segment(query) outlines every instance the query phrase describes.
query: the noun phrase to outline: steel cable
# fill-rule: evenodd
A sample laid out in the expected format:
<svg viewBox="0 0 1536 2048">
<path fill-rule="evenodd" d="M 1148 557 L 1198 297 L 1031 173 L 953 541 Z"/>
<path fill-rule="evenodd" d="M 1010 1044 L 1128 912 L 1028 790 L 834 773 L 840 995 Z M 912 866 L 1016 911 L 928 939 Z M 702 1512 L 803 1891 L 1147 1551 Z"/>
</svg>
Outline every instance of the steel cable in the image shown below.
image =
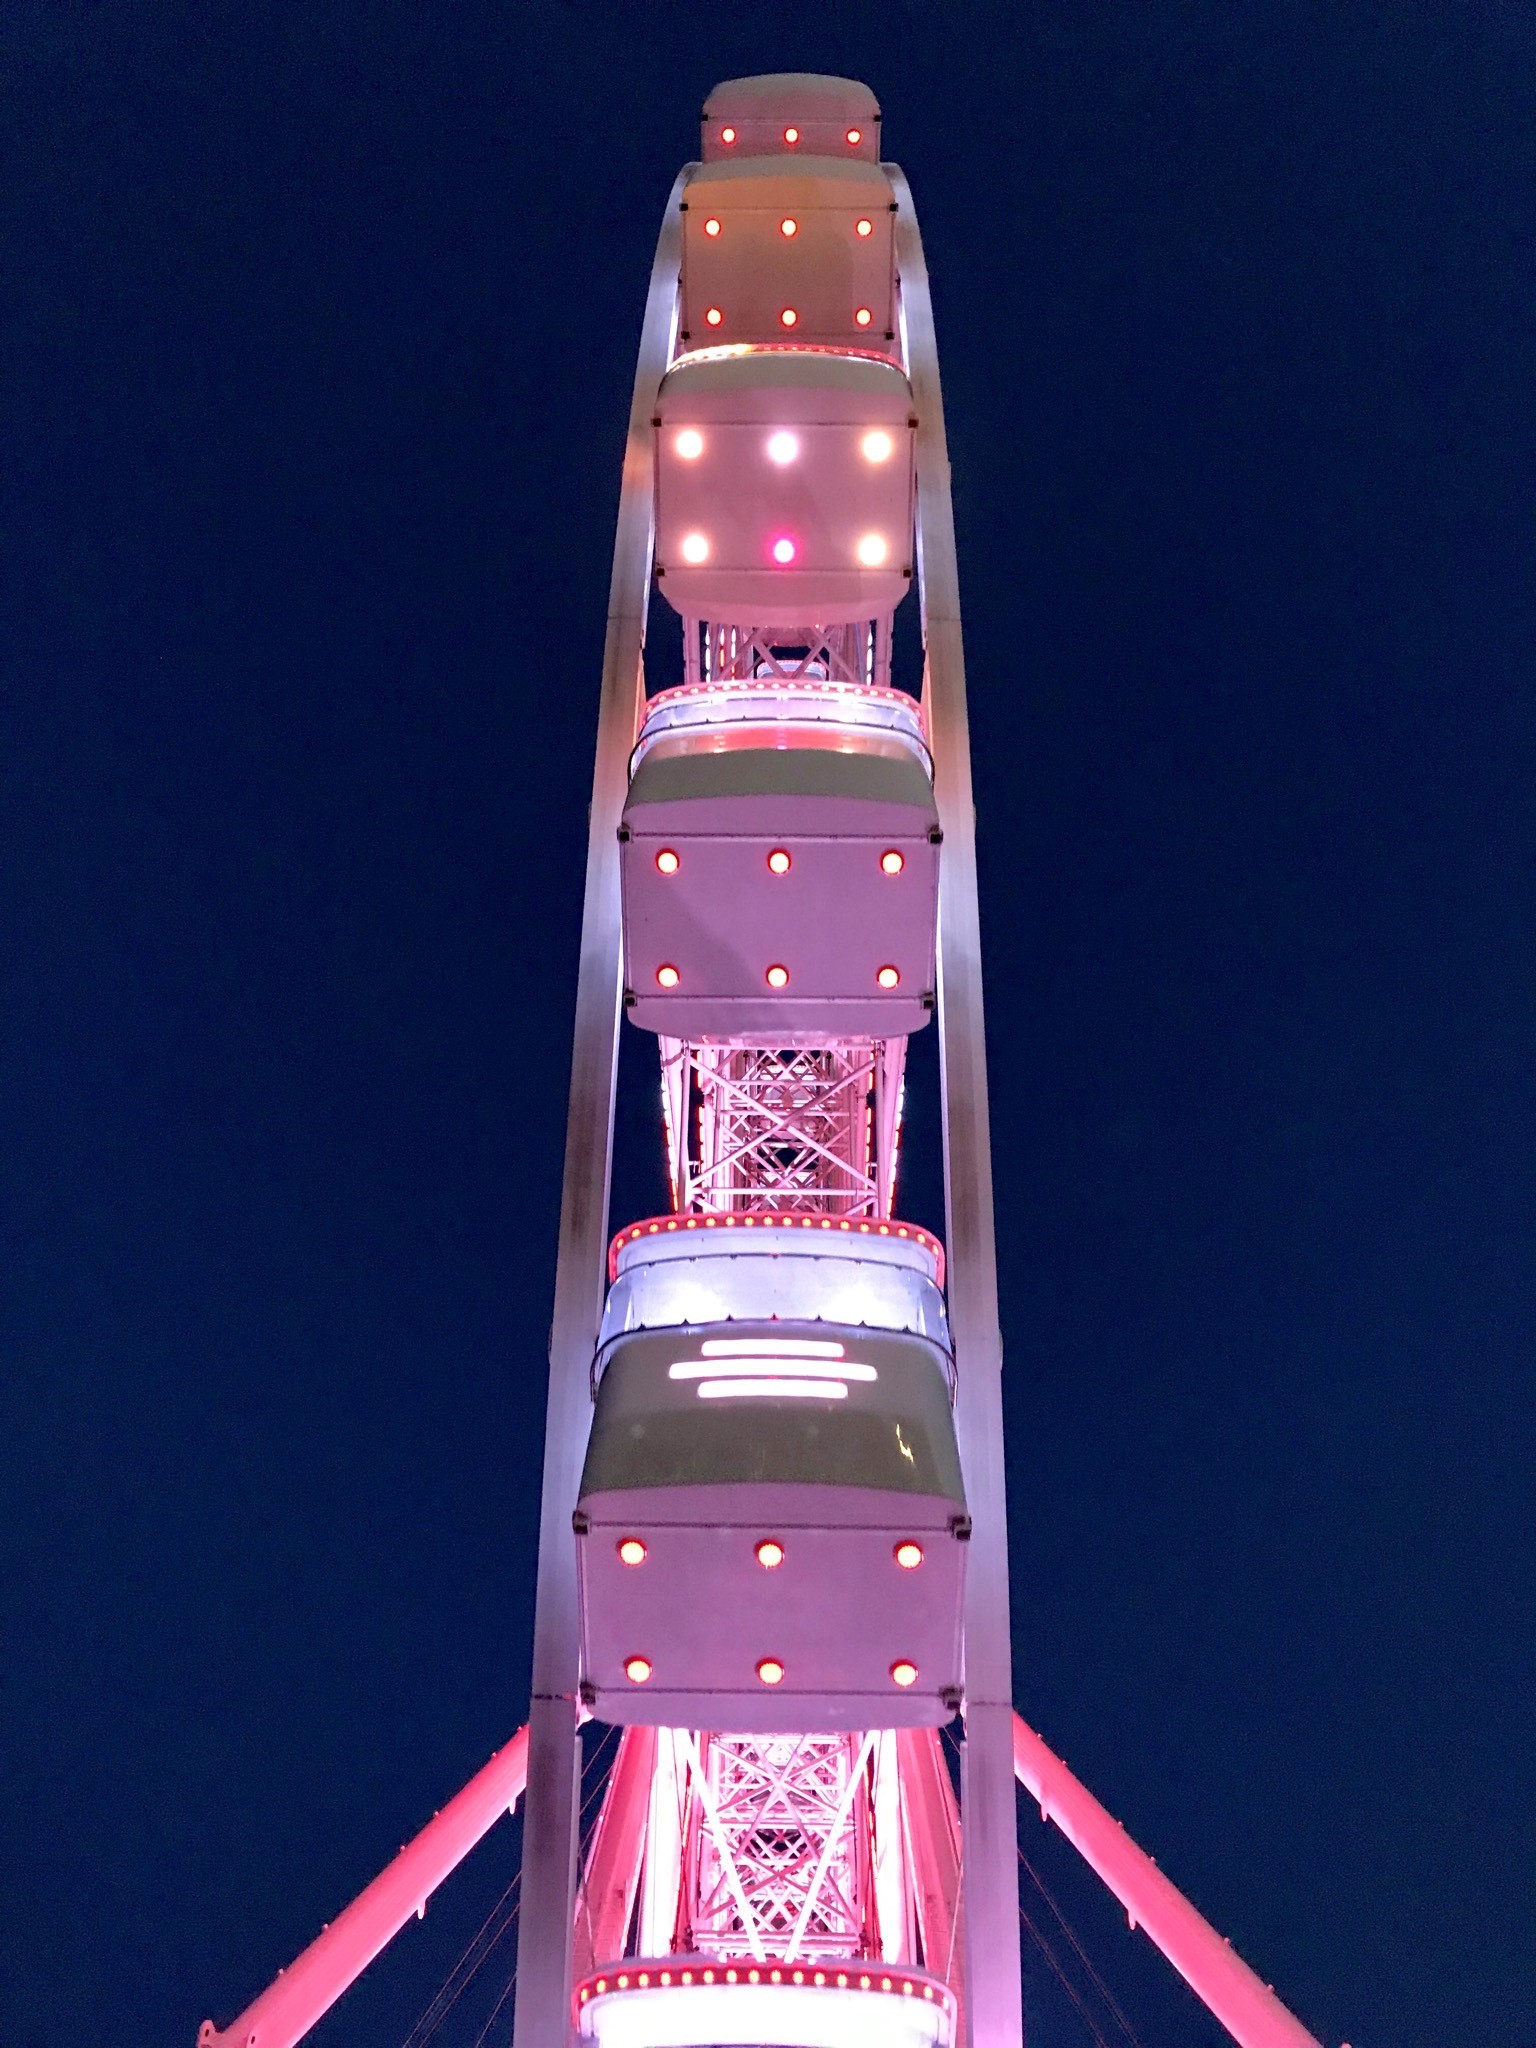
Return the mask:
<svg viewBox="0 0 1536 2048">
<path fill-rule="evenodd" d="M 1081 1941 L 1042 1879 L 1020 1849 L 1020 1861 L 1066 1936 L 1107 2008 L 1133 2048 L 1141 2048 L 1139 2038 L 1120 2006 L 1085 1950 Z"/>
</svg>

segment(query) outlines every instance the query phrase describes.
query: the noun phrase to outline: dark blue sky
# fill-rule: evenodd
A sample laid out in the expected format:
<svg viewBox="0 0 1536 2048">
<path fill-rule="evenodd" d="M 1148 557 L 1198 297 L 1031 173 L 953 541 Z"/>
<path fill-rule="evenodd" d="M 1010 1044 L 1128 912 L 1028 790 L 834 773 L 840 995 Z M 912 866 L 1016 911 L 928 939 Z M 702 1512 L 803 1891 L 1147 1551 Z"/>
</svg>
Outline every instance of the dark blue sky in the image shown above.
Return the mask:
<svg viewBox="0 0 1536 2048">
<path fill-rule="evenodd" d="M 226 2021 L 524 1717 L 542 1398 L 586 797 L 617 470 L 644 281 L 660 206 L 717 77 L 794 66 L 868 77 L 918 197 L 936 280 L 967 607 L 988 953 L 1022 1709 L 1332 2048 L 1531 2048 L 1536 2039 L 1533 1570 L 1533 791 L 1532 16 L 1522 0 L 904 5 L 186 6 L 9 0 L 6 330 L 4 1508 L 7 2048 L 187 2043 L 205 2012 Z M 315 2037 L 323 2048 L 398 2042 L 516 1865 L 508 1829 Z M 1027 1814 L 1022 1839 L 1150 2048 L 1210 2048 L 1216 2030 Z M 654 1082 L 628 1063 L 620 1203 L 654 1200 Z M 1036 2048 L 1089 2040 L 1030 1951 Z M 469 2048 L 501 1983 L 493 1965 L 438 2044 Z M 933 1127 L 916 1116 L 909 1204 L 932 1204 Z"/>
</svg>

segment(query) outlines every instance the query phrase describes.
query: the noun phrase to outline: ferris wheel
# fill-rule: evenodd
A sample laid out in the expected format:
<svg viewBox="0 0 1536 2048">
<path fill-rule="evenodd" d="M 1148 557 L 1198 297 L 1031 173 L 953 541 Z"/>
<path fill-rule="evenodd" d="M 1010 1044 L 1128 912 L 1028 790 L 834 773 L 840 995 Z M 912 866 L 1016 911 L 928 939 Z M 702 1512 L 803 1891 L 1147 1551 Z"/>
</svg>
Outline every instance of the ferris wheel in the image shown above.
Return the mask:
<svg viewBox="0 0 1536 2048">
<path fill-rule="evenodd" d="M 883 156 L 876 96 L 850 79 L 781 73 L 723 83 L 705 101 L 701 150 L 667 200 L 647 295 L 622 474 L 593 781 L 549 1383 L 531 1704 L 527 1726 L 235 2022 L 202 2027 L 201 2048 L 291 2048 L 519 1797 L 525 1802 L 516 2048 L 1019 2048 L 1022 2037 L 1015 1797 L 1022 1782 L 1243 2048 L 1317 2048 L 1305 2031 L 1013 1711 L 999 1326 L 970 745 L 949 470 L 928 272 L 907 180 Z M 610 1216 L 617 1054 L 625 1030 L 655 1046 L 671 1207 L 662 1217 Z M 908 1039 L 936 1032 L 947 1216 L 943 1239 L 901 1214 L 899 1173 Z M 580 1728 L 593 1719 L 618 1730 L 596 1824 L 579 1855 Z M 647 687 L 646 623 L 658 604 L 682 627 L 677 672 Z M 903 605 L 921 663 L 893 658 Z"/>
</svg>

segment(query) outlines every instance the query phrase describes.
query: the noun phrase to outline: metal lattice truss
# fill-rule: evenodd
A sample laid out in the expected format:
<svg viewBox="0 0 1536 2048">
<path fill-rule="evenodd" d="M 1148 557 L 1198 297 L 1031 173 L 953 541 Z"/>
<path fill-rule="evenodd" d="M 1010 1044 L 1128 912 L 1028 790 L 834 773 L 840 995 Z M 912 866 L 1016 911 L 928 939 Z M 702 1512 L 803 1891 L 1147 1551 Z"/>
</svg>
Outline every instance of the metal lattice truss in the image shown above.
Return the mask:
<svg viewBox="0 0 1536 2048">
<path fill-rule="evenodd" d="M 660 1039 L 669 1164 L 675 1205 L 682 1212 L 706 1213 L 788 1211 L 885 1218 L 891 1215 L 899 1144 L 905 1040 L 848 1039 L 814 1046 L 766 1047 L 739 1042 Z"/>
<path fill-rule="evenodd" d="M 701 1954 L 794 1960 L 806 1956 L 862 1956 L 880 1953 L 871 1877 L 874 1853 L 872 1757 L 875 1735 L 702 1736 L 703 1752 L 689 1742 L 689 1808 L 684 1850 L 684 1894 L 690 1921 L 688 1947 Z"/>
<path fill-rule="evenodd" d="M 890 682 L 892 615 L 886 614 L 874 620 L 828 626 L 811 623 L 790 627 L 765 627 L 694 620 L 684 621 L 685 682 L 693 684 L 770 678 L 790 682 L 800 679 L 828 680 L 856 686 L 888 687 Z"/>
</svg>

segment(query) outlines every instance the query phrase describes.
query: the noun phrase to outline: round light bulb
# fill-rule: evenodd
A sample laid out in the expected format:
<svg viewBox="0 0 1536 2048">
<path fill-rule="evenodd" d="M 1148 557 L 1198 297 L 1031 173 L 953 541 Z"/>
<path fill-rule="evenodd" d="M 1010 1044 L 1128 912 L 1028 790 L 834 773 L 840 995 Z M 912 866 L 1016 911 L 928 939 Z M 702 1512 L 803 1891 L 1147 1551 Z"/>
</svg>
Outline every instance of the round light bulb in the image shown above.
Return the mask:
<svg viewBox="0 0 1536 2048">
<path fill-rule="evenodd" d="M 769 986 L 776 990 L 780 990 L 787 986 L 789 979 L 788 969 L 781 965 L 776 964 L 770 966 L 766 972 L 766 979 Z"/>
<path fill-rule="evenodd" d="M 737 135 L 735 128 L 731 126 L 727 126 L 721 129 L 721 141 L 728 145 L 736 143 Z"/>
<path fill-rule="evenodd" d="M 875 429 L 864 434 L 860 443 L 861 453 L 870 464 L 881 464 L 888 460 L 894 452 L 895 443 L 892 435 L 885 430 Z"/>
<path fill-rule="evenodd" d="M 884 537 L 877 534 L 865 535 L 859 542 L 856 550 L 858 562 L 864 567 L 873 568 L 881 566 L 886 560 L 888 552 L 888 545 Z"/>
<path fill-rule="evenodd" d="M 895 988 L 899 983 L 900 978 L 898 969 L 892 965 L 886 965 L 879 969 L 877 975 L 877 983 L 883 989 L 887 990 Z"/>
<path fill-rule="evenodd" d="M 710 217 L 704 221 L 704 231 L 708 237 L 717 237 L 721 231 L 721 223 L 718 218 Z"/>
<path fill-rule="evenodd" d="M 873 232 L 873 221 L 867 218 L 859 218 L 856 223 L 856 234 L 861 238 L 869 238 Z"/>
<path fill-rule="evenodd" d="M 903 1570 L 914 1570 L 922 1563 L 923 1555 L 922 1546 L 915 1541 L 907 1540 L 896 1545 L 894 1552 L 895 1561 Z"/>
<path fill-rule="evenodd" d="M 664 875 L 676 874 L 680 866 L 680 858 L 676 851 L 669 849 L 662 849 L 656 854 L 655 864 L 659 872 Z"/>
<path fill-rule="evenodd" d="M 643 1563 L 647 1554 L 647 1547 L 641 1539 L 632 1537 L 621 1540 L 617 1546 L 617 1553 L 621 1562 L 626 1566 L 632 1568 L 637 1567 Z"/>
<path fill-rule="evenodd" d="M 899 1687 L 910 1687 L 915 1681 L 918 1675 L 916 1666 L 908 1660 L 898 1660 L 890 1667 L 890 1676 Z"/>
<path fill-rule="evenodd" d="M 774 541 L 771 549 L 772 559 L 781 566 L 791 564 L 795 559 L 797 550 L 794 541 L 787 537 L 780 537 Z"/>
<path fill-rule="evenodd" d="M 787 329 L 795 326 L 798 316 L 796 310 L 792 308 L 786 308 L 781 311 L 780 317 L 781 325 Z"/>
<path fill-rule="evenodd" d="M 709 307 L 706 312 L 705 318 L 708 325 L 712 327 L 718 327 L 723 319 L 723 315 L 719 307 Z"/>
<path fill-rule="evenodd" d="M 686 535 L 682 541 L 680 550 L 684 561 L 691 565 L 698 565 L 707 560 L 710 551 L 707 538 L 701 533 L 695 532 Z"/>
<path fill-rule="evenodd" d="M 624 1667 L 626 1677 L 634 1684 L 645 1684 L 652 1675 L 653 1667 L 650 1661 L 643 1656 L 635 1655 L 626 1660 Z"/>
<path fill-rule="evenodd" d="M 889 877 L 902 873 L 904 866 L 904 857 L 900 851 L 892 849 L 882 854 L 880 863 L 881 871 Z"/>
<path fill-rule="evenodd" d="M 783 136 L 785 143 L 792 146 L 799 141 L 799 131 L 797 127 L 789 126 L 784 129 Z"/>
<path fill-rule="evenodd" d="M 857 127 L 847 129 L 845 139 L 849 146 L 856 147 L 862 139 L 861 132 Z"/>
<path fill-rule="evenodd" d="M 679 983 L 680 978 L 679 971 L 674 965 L 664 964 L 658 968 L 656 978 L 658 985 L 666 991 L 675 988 Z"/>
<path fill-rule="evenodd" d="M 766 1539 L 756 1544 L 754 1554 L 759 1565 L 765 1569 L 775 1569 L 783 1563 L 785 1553 L 782 1544 L 772 1539 Z"/>
<path fill-rule="evenodd" d="M 774 1686 L 782 1682 L 785 1675 L 785 1668 L 780 1660 L 770 1657 L 765 1657 L 757 1663 L 756 1672 L 759 1679 L 765 1685 Z"/>
<path fill-rule="evenodd" d="M 787 238 L 791 238 L 797 233 L 798 223 L 791 217 L 786 217 L 780 221 L 780 233 Z"/>
<path fill-rule="evenodd" d="M 684 429 L 677 434 L 674 441 L 674 449 L 677 455 L 685 460 L 691 461 L 696 459 L 702 454 L 704 445 L 702 434 L 696 429 Z"/>
<path fill-rule="evenodd" d="M 784 849 L 774 849 L 767 855 L 767 866 L 774 875 L 782 875 L 789 872 L 792 864 L 790 853 Z"/>
<path fill-rule="evenodd" d="M 796 460 L 800 451 L 800 443 L 797 436 L 787 430 L 778 430 L 768 438 L 766 449 L 769 459 L 778 466 L 786 466 Z"/>
<path fill-rule="evenodd" d="M 855 313 L 855 323 L 862 328 L 866 328 L 871 325 L 872 317 L 870 309 L 866 307 L 859 307 Z"/>
</svg>

